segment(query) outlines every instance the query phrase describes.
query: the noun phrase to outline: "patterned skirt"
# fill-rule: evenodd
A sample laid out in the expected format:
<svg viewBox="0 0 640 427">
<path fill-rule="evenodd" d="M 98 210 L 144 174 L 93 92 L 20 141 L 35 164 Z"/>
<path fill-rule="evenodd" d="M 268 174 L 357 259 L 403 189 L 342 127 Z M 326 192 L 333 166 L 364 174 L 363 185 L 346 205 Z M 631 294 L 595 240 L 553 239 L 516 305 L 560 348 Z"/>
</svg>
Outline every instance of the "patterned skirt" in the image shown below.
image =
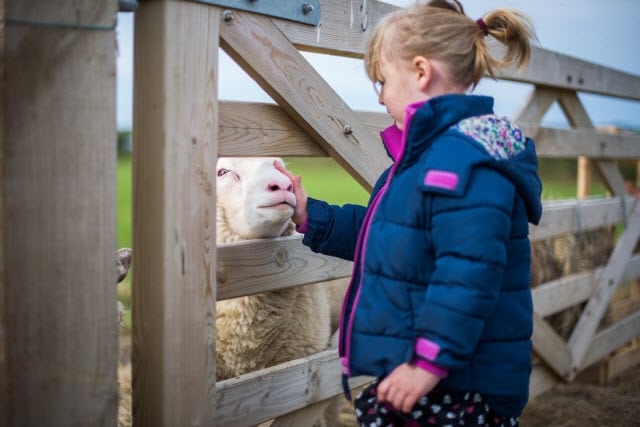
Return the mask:
<svg viewBox="0 0 640 427">
<path fill-rule="evenodd" d="M 467 392 L 447 392 L 436 389 L 418 400 L 409 414 L 394 409 L 387 402 L 379 404 L 376 397 L 377 380 L 357 396 L 354 403 L 356 415 L 360 426 L 364 427 L 391 426 L 396 427 L 437 426 L 450 427 L 459 426 L 506 427 L 518 427 L 518 418 L 501 416 L 497 414 L 485 403 L 483 398 L 479 393 Z"/>
</svg>

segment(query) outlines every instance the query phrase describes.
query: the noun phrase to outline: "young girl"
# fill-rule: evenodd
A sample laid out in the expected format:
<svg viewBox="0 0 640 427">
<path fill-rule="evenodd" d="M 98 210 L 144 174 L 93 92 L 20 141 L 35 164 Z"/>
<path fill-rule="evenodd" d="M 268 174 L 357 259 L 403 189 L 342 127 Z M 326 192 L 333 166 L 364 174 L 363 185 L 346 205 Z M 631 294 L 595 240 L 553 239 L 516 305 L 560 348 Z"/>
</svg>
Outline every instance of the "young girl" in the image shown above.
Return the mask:
<svg viewBox="0 0 640 427">
<path fill-rule="evenodd" d="M 283 169 L 293 181 L 298 203 L 293 218 L 311 250 L 355 261 L 353 275 L 343 306 L 339 348 L 345 376 L 370 375 L 379 378 L 354 401 L 360 425 L 491 425 L 515 426 L 527 400 L 531 367 L 532 301 L 530 290 L 530 248 L 527 223 L 538 223 L 541 213 L 541 188 L 534 145 L 513 122 L 493 114 L 493 98 L 464 94 L 486 74 L 513 63 L 521 67 L 528 62 L 533 31 L 527 20 L 517 11 L 498 9 L 475 21 L 465 15 L 459 3 L 438 0 L 393 12 L 377 25 L 364 57 L 368 75 L 379 88 L 379 99 L 396 122 L 380 134 L 393 163 L 374 186 L 368 208 L 350 205 L 340 207 L 307 197 L 299 180 Z M 488 35 L 505 44 L 504 59 L 494 59 L 485 42 Z"/>
</svg>

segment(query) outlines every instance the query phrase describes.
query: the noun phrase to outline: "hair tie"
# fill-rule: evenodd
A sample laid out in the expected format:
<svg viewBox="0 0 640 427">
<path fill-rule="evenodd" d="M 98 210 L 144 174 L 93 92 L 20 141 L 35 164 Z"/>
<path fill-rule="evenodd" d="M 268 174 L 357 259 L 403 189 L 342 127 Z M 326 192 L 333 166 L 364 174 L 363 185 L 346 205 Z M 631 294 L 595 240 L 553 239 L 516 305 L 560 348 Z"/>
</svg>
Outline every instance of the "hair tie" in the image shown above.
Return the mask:
<svg viewBox="0 0 640 427">
<path fill-rule="evenodd" d="M 483 31 L 485 36 L 488 36 L 489 34 L 489 30 L 486 24 L 483 19 L 484 18 L 480 18 L 475 21 L 479 28 Z"/>
</svg>

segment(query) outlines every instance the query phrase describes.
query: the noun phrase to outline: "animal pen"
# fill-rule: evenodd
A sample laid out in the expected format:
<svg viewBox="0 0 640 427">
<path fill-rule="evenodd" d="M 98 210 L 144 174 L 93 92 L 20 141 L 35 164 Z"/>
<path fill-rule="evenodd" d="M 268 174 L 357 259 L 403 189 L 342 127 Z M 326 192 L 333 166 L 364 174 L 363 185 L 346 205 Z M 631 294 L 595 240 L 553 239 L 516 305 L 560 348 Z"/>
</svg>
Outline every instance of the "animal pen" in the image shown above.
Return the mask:
<svg viewBox="0 0 640 427">
<path fill-rule="evenodd" d="M 375 133 L 391 123 L 385 114 L 352 111 L 300 54 L 300 50 L 362 59 L 365 38 L 378 20 L 396 7 L 373 0 L 288 1 L 283 11 L 271 4 L 285 2 L 143 0 L 136 9 L 134 127 L 133 410 L 135 426 L 231 425 L 250 426 L 276 417 L 275 425 L 305 425 L 341 392 L 340 367 L 335 349 L 217 383 L 215 379 L 215 300 L 349 276 L 350 263 L 311 253 L 297 237 L 215 246 L 215 164 L 218 156 L 331 156 L 368 190 L 389 160 Z M 114 19 L 118 6 L 115 0 L 4 1 L 0 1 L 0 106 L 2 195 L 0 241 L 0 425 L 116 425 L 118 403 L 115 273 L 115 82 Z M 640 255 L 633 253 L 640 235 L 640 205 L 627 189 L 617 161 L 640 159 L 640 135 L 629 133 L 611 133 L 595 129 L 579 98 L 579 92 L 640 101 L 640 77 L 534 47 L 531 64 L 522 74 L 508 69 L 498 78 L 532 84 L 532 93 L 514 117 L 536 142 L 539 158 L 578 158 L 584 184 L 591 165 L 600 173 L 612 196 L 589 199 L 587 186 L 580 184 L 576 199 L 545 203 L 541 225 L 531 228 L 532 242 L 618 225 L 623 229 L 605 266 L 539 284 L 533 291 L 535 311 L 534 349 L 537 362 L 532 373 L 531 394 L 535 396 L 597 365 L 609 377 L 640 362 L 640 351 L 630 343 L 640 335 L 640 311 L 635 307 L 604 328 L 600 324 L 618 287 L 640 276 Z M 228 53 L 274 100 L 276 104 L 222 102 L 217 99 L 218 48 Z M 547 317 L 571 307 L 584 307 L 567 341 L 550 326 Z M 549 129 L 538 124 L 553 103 L 560 105 L 572 129 Z"/>
</svg>

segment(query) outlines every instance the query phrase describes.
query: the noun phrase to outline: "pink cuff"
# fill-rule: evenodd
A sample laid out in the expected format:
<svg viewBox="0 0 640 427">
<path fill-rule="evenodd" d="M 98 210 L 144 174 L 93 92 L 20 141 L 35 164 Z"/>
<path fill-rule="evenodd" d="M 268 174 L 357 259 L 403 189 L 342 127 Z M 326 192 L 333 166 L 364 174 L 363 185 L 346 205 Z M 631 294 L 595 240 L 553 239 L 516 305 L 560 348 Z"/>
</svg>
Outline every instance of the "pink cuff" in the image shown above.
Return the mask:
<svg viewBox="0 0 640 427">
<path fill-rule="evenodd" d="M 440 378 L 446 378 L 450 370 L 441 367 L 429 362 L 426 360 L 415 357 L 411 363 L 418 367 L 439 377 Z"/>
<path fill-rule="evenodd" d="M 296 225 L 296 231 L 303 234 L 307 232 L 308 230 L 308 215 L 303 222 L 302 224 Z"/>
<path fill-rule="evenodd" d="M 415 351 L 416 357 L 412 361 L 413 364 L 441 378 L 445 378 L 448 374 L 449 370 L 434 364 L 431 361 L 436 359 L 440 352 L 440 347 L 437 343 L 421 337 L 416 340 Z"/>
<path fill-rule="evenodd" d="M 416 340 L 415 349 L 415 353 L 422 358 L 429 360 L 435 360 L 440 352 L 440 346 L 436 343 L 425 338 L 420 337 Z"/>
</svg>

